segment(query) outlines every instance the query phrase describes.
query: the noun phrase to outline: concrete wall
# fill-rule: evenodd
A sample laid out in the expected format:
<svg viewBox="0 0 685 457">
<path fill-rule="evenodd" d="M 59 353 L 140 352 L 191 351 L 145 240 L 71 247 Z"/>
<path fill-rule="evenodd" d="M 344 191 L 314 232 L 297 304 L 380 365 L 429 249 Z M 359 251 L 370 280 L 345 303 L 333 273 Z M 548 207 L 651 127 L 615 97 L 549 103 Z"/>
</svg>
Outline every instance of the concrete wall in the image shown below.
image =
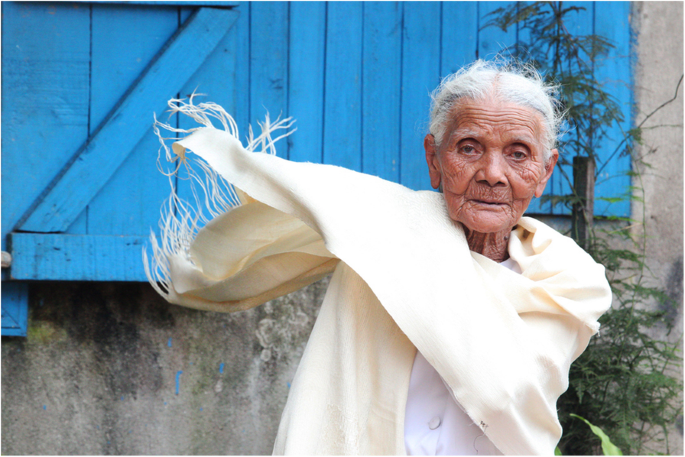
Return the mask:
<svg viewBox="0 0 685 457">
<path fill-rule="evenodd" d="M 632 208 L 635 219 L 644 211 L 646 224 L 635 228 L 647 236 L 647 249 L 650 267 L 656 281 L 666 289 L 672 297 L 682 303 L 683 255 L 683 95 L 685 88 L 682 84 L 674 101 L 661 109 L 648 119 L 643 126 L 644 145 L 639 152 L 650 166 L 640 167 L 641 178 L 634 181 L 635 186 L 644 188 L 644 206 L 637 201 Z M 640 123 L 657 108 L 674 97 L 679 78 L 683 76 L 683 4 L 679 2 L 647 2 L 634 4 L 633 19 L 639 31 L 635 72 L 636 123 Z"/>
<path fill-rule="evenodd" d="M 270 454 L 288 389 L 323 298 L 327 279 L 302 290 L 248 311 L 231 314 L 202 312 L 169 305 L 157 295 L 148 284 L 96 283 L 40 283 L 32 287 L 30 297 L 31 319 L 27 338 L 2 338 L 2 454 Z"/>
<path fill-rule="evenodd" d="M 27 338 L 2 338 L 2 454 L 269 454 L 291 381 L 313 323 L 326 286 L 325 281 L 252 310 L 231 315 L 195 311 L 168 305 L 145 284 L 93 283 L 37 283 L 31 287 L 29 334 Z M 647 160 L 654 166 L 643 174 L 646 205 L 649 265 L 654 273 L 653 283 L 663 286 L 679 305 L 672 317 L 678 322 L 682 321 L 683 237 L 683 100 L 681 88 L 677 101 L 649 120 L 647 126 L 665 126 L 645 132 L 646 143 L 656 151 Z M 639 33 L 635 77 L 637 121 L 672 96 L 683 69 L 683 3 L 635 3 L 632 19 Z M 682 454 L 682 422 L 670 435 L 672 454 Z M 676 338 L 683 333 L 681 324 L 668 338 Z"/>
<path fill-rule="evenodd" d="M 644 284 L 661 287 L 676 304 L 676 308 L 668 307 L 668 316 L 675 324 L 675 329 L 668 336 L 663 328 L 652 329 L 652 335 L 674 342 L 680 341 L 682 350 L 683 320 L 683 93 L 685 87 L 681 85 L 676 99 L 648 119 L 643 126 L 644 145 L 640 150 L 648 166 L 640 167 L 641 178 L 633 181 L 635 186 L 644 188 L 644 206 L 637 201 L 632 208 L 633 218 L 640 218 L 644 210 L 645 225 L 635 225 L 635 233 L 647 237 L 647 264 L 652 274 Z M 683 2 L 645 2 L 633 4 L 633 22 L 638 33 L 636 50 L 637 63 L 635 70 L 635 91 L 636 105 L 635 120 L 638 124 L 663 103 L 674 98 L 679 78 L 683 76 Z M 681 413 L 679 421 L 671 427 L 669 434 L 670 453 L 677 455 L 683 455 L 683 418 Z M 666 453 L 666 448 L 663 444 L 659 449 Z M 682 379 L 682 369 L 676 375 Z"/>
</svg>

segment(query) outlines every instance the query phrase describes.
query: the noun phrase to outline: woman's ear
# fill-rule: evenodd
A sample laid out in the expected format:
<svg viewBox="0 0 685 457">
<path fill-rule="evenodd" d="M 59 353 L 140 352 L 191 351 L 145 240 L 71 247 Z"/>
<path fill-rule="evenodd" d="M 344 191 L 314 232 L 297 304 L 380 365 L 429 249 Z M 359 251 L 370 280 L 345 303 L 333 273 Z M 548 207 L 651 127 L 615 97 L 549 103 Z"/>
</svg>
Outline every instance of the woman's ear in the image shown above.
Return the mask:
<svg viewBox="0 0 685 457">
<path fill-rule="evenodd" d="M 558 160 L 559 154 L 557 149 L 553 149 L 551 152 L 551 155 L 546 164 L 544 174 L 542 178 L 538 183 L 536 187 L 535 193 L 535 197 L 540 198 L 542 195 L 546 186 L 546 185 L 550 178 Z"/>
<path fill-rule="evenodd" d="M 433 135 L 429 133 L 424 137 L 424 145 L 426 161 L 428 166 L 431 185 L 434 189 L 439 189 L 441 182 L 441 169 L 435 140 Z"/>
</svg>

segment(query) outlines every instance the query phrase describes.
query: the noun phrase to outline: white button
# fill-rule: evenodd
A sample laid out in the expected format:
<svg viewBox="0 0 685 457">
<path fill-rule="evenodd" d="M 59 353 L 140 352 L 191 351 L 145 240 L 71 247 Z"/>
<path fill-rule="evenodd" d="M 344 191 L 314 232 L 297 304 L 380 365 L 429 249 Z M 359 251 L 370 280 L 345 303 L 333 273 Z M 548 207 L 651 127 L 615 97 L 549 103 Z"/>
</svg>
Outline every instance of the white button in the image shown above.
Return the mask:
<svg viewBox="0 0 685 457">
<path fill-rule="evenodd" d="M 428 425 L 431 430 L 434 430 L 438 428 L 441 424 L 441 420 L 438 416 L 434 416 L 428 424 Z"/>
</svg>

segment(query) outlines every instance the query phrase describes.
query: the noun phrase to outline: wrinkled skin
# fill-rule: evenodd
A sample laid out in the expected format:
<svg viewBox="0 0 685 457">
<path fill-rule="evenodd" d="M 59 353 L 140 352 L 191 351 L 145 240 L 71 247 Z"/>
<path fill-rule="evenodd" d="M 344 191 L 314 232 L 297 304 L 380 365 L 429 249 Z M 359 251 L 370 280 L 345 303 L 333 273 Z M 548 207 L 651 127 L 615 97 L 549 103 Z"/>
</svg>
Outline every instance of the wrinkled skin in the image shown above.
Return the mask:
<svg viewBox="0 0 685 457">
<path fill-rule="evenodd" d="M 487 99 L 483 101 L 464 100 L 456 104 L 441 144 L 436 146 L 433 135 L 429 134 L 423 139 L 432 187 L 438 189 L 441 185 L 450 218 L 464 225 L 470 249 L 499 262 L 508 259 L 507 244 L 511 231 L 525 211 L 533 197 L 541 196 L 558 160 L 558 151 L 554 149 L 548 161 L 544 163 L 543 134 L 541 115 L 531 109 L 510 103 Z"/>
</svg>

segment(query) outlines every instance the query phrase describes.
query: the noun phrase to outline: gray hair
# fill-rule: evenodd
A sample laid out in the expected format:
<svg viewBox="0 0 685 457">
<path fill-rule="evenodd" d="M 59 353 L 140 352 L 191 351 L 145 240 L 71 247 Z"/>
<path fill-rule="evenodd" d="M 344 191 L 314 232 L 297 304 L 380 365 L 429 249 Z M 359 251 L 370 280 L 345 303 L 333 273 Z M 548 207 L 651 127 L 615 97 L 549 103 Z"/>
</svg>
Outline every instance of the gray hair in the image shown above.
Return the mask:
<svg viewBox="0 0 685 457">
<path fill-rule="evenodd" d="M 444 78 L 440 84 L 432 93 L 431 114 L 429 130 L 434 137 L 437 145 L 441 143 L 454 106 L 462 99 L 483 100 L 489 97 L 494 97 L 499 100 L 513 103 L 539 112 L 542 117 L 544 157 L 545 163 L 549 158 L 559 133 L 559 129 L 564 116 L 557 98 L 557 86 L 545 82 L 537 70 L 530 64 L 525 64 L 514 60 L 506 61 L 490 61 L 478 60 L 464 67 L 455 73 Z"/>
</svg>

